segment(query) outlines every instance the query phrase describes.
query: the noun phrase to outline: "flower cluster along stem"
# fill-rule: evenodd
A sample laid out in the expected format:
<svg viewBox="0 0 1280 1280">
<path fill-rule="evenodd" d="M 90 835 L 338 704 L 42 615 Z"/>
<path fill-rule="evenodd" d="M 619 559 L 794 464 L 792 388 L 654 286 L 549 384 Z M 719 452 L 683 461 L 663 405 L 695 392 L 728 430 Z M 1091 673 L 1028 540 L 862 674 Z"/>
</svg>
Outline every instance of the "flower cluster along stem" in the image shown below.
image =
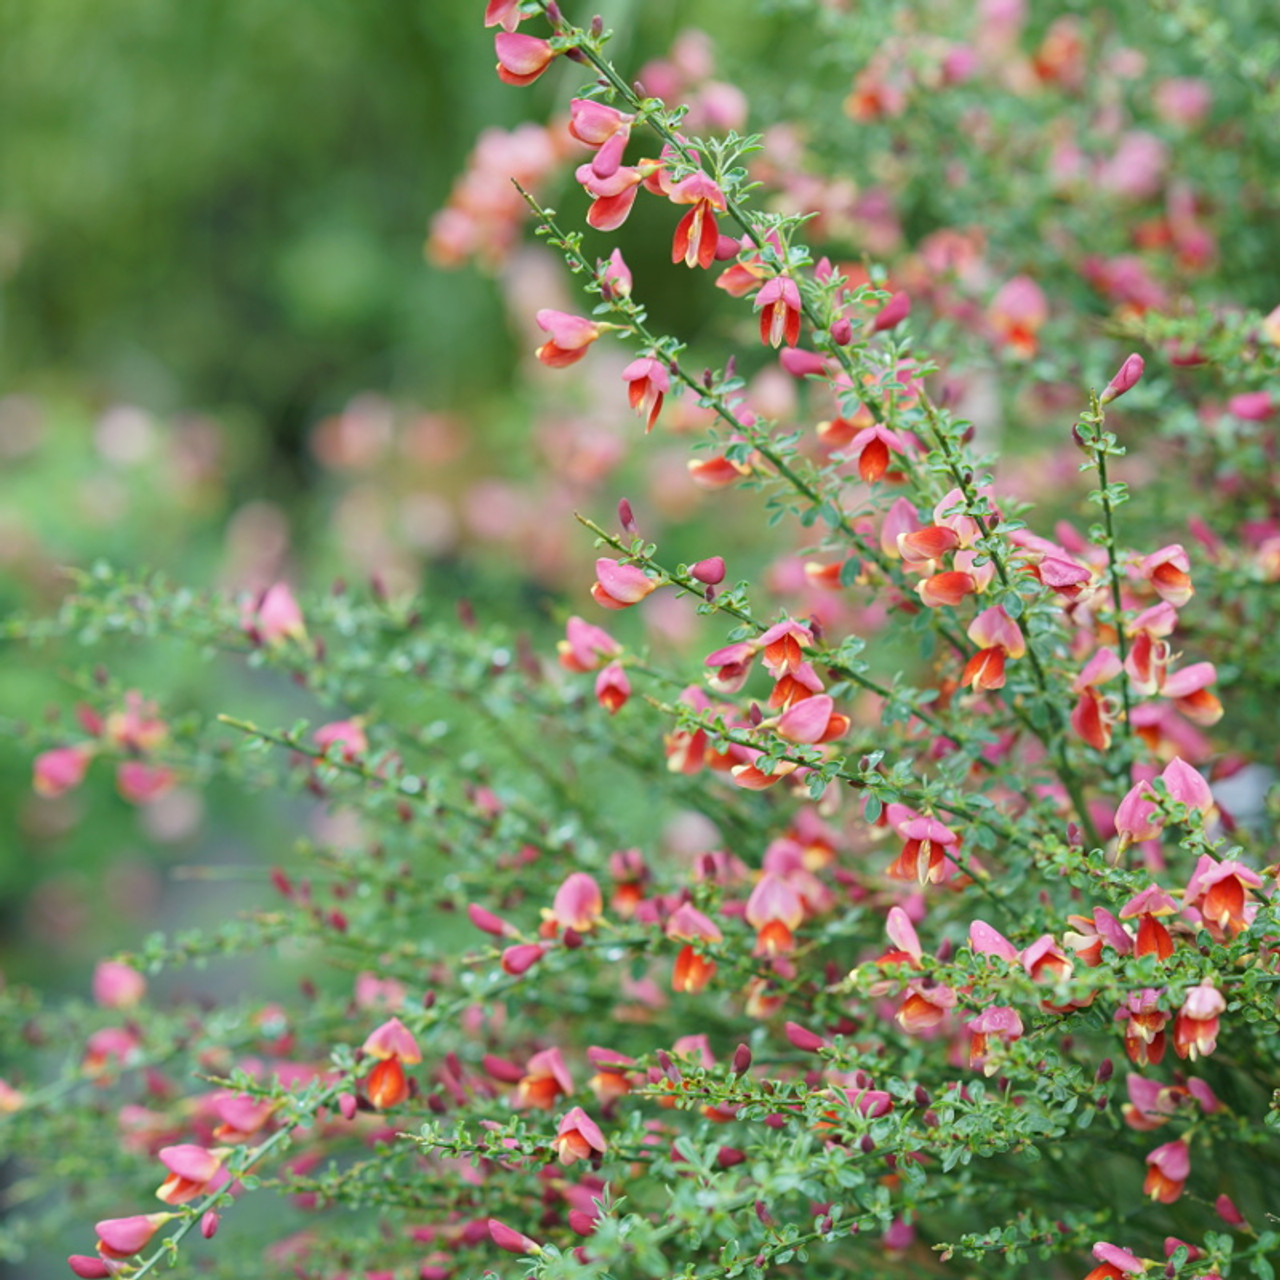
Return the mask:
<svg viewBox="0 0 1280 1280">
<path fill-rule="evenodd" d="M 769 627 L 747 611 L 716 595 L 708 599 L 703 585 L 690 576 L 662 565 L 646 555 L 640 562 L 655 570 L 665 579 L 703 601 L 707 607 L 731 616 L 757 634 L 763 634 Z M 893 696 L 890 689 L 839 662 L 829 652 L 819 655 L 823 665 L 839 676 L 887 701 Z M 953 741 L 962 748 L 975 745 L 968 734 L 958 726 L 945 724 L 924 708 L 912 707 L 911 715 L 929 728 Z M 578 512 L 574 517 L 601 541 L 626 557 L 635 558 L 632 545 L 601 527 L 598 523 Z M 977 750 L 972 756 L 975 767 L 989 773 L 995 767 Z M 683 683 L 647 668 L 648 673 L 677 687 Z M 1022 792 L 1023 798 L 1030 801 L 1030 793 Z M 630 662 L 632 668 L 639 669 L 636 663 Z"/>
<path fill-rule="evenodd" d="M 1028 718 L 1020 717 L 1054 757 L 1059 778 L 1067 792 L 1082 829 L 1093 847 L 1101 847 L 1102 841 L 1085 798 L 1081 782 L 1068 758 L 1064 739 L 1065 717 L 1049 686 L 1047 674 L 1035 648 L 1033 636 L 1028 635 L 1026 655 L 1043 703 L 1054 722 L 1050 730 L 1037 729 Z M 985 515 L 980 511 L 972 480 L 956 454 L 951 441 L 942 428 L 938 410 L 922 391 L 920 397 L 936 445 L 942 451 L 949 473 L 965 499 L 966 514 L 976 523 L 982 537 L 984 553 L 990 557 L 1003 587 L 1007 590 L 1014 590 L 1013 576 Z"/>
<path fill-rule="evenodd" d="M 225 1190 L 220 1189 L 209 1193 L 196 1203 L 184 1207 L 184 1217 L 175 1230 L 135 1269 L 128 1272 L 129 1280 L 140 1280 L 158 1267 L 162 1261 L 175 1259 L 178 1245 L 200 1222 L 204 1214 L 219 1204 L 226 1195 Z M 312 1111 L 283 1125 L 250 1152 L 240 1171 L 247 1174 L 256 1164 L 277 1149 L 288 1145 L 295 1131 L 308 1122 L 322 1109 L 333 1104 L 341 1092 L 350 1087 L 350 1081 L 344 1080 L 325 1089 L 316 1100 Z"/>
<path fill-rule="evenodd" d="M 432 1280 L 516 1271 L 530 1280 L 760 1280 L 794 1274 L 944 1275 L 953 1259 L 1000 1277 L 1273 1274 L 1280 1247 L 1265 1189 L 1280 1180 L 1280 1096 L 1270 1097 L 1280 973 L 1280 887 L 1270 826 L 1280 568 L 1279 311 L 1251 263 L 1280 238 L 1224 180 L 1251 194 L 1274 146 L 1231 83 L 1178 48 L 1147 49 L 1142 3 L 947 6 L 900 0 L 891 16 L 812 0 L 812 32 L 787 29 L 770 0 L 733 49 L 766 50 L 740 88 L 717 77 L 715 36 L 644 17 L 645 68 L 632 80 L 603 19 L 565 0 L 484 0 L 471 14 L 517 126 L 484 130 L 428 236 L 431 261 L 489 272 L 514 330 L 546 334 L 517 369 L 494 368 L 506 347 L 449 334 L 459 378 L 362 398 L 312 424 L 330 536 L 244 549 L 234 517 L 248 460 L 184 423 L 84 412 L 84 442 L 107 475 L 105 510 L 200 512 L 202 541 L 173 538 L 175 563 L 247 575 L 223 591 L 100 562 L 71 578 L 48 620 L 0 619 L 0 649 L 23 661 L 0 731 L 21 752 L 18 836 L 37 852 L 18 878 L 51 942 L 112 948 L 65 998 L 40 995 L 25 961 L 0 982 L 0 1152 L 15 1168 L 13 1239 L 25 1249 L 73 1241 L 72 1274 L 151 1280 L 166 1268 Z M 36 432 L 0 403 L 0 451 L 21 471 L 11 596 L 42 596 L 52 553 L 43 474 L 68 474 L 60 409 Z M 209 922 L 126 937 L 151 857 Z M 1219 25 L 1267 71 L 1267 23 L 1238 5 Z M 1160 414 L 1149 460 L 1117 481 L 1130 415 Z M 256 981 L 225 1000 L 188 973 L 248 956 Z M 548 246 L 565 279 L 521 269 L 521 241 Z M 484 448 L 491 417 L 507 454 Z"/>
<path fill-rule="evenodd" d="M 643 101 L 592 44 L 586 32 L 569 28 L 579 39 L 578 49 L 632 110 L 640 113 L 648 126 L 688 164 L 699 166 L 691 146 L 651 111 L 647 111 Z M 821 343 L 824 351 L 835 358 L 850 376 L 852 392 L 878 424 L 887 421 L 884 406 L 867 390 L 860 377 L 862 370 L 848 350 L 833 342 Z M 730 194 L 726 193 L 726 210 L 757 249 L 766 249 L 767 243 L 745 207 Z M 813 304 L 806 290 L 802 288 L 801 295 L 803 312 L 816 333 L 825 331 L 826 323 Z"/>
<path fill-rule="evenodd" d="M 1089 448 L 1099 476 L 1099 499 L 1103 512 L 1110 587 L 1114 613 L 1117 647 L 1122 665 L 1127 667 L 1129 648 L 1122 594 L 1122 578 L 1118 555 L 1113 506 L 1108 485 L 1107 458 L 1108 449 L 1105 441 L 1099 439 Z M 1131 696 L 1127 679 L 1121 681 L 1121 694 L 1124 712 L 1123 731 L 1130 739 L 1133 735 Z M 1096 428 L 1100 433 L 1103 425 L 1102 410 L 1096 409 Z"/>
</svg>

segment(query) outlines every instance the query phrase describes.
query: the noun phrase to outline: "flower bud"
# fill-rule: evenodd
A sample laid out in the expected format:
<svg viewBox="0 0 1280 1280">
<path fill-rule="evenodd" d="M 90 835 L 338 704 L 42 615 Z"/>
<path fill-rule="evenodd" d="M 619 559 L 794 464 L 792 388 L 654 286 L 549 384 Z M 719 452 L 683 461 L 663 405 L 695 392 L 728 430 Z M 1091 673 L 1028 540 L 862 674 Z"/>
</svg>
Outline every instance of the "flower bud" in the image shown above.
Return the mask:
<svg viewBox="0 0 1280 1280">
<path fill-rule="evenodd" d="M 1100 396 L 1100 403 L 1104 406 L 1133 388 L 1142 377 L 1144 370 L 1144 359 L 1135 352 L 1128 357 Z"/>
<path fill-rule="evenodd" d="M 1214 1207 L 1220 1218 L 1229 1225 L 1236 1227 L 1242 1227 L 1246 1225 L 1246 1220 L 1229 1196 L 1222 1194 L 1216 1199 Z"/>
<path fill-rule="evenodd" d="M 219 1213 L 209 1209 L 201 1218 L 201 1234 L 206 1239 L 212 1239 L 216 1234 L 220 1223 Z"/>
<path fill-rule="evenodd" d="M 67 1262 L 74 1275 L 85 1280 L 102 1280 L 112 1274 L 108 1266 L 101 1257 L 82 1255 L 73 1255 L 68 1257 Z"/>
<path fill-rule="evenodd" d="M 828 1042 L 822 1037 L 798 1024 L 789 1021 L 785 1024 L 784 1031 L 787 1039 L 794 1047 L 807 1052 L 816 1052 Z"/>
<path fill-rule="evenodd" d="M 886 331 L 895 327 L 906 319 L 911 309 L 911 301 L 909 295 L 904 292 L 900 292 L 893 295 L 873 320 L 872 325 L 872 332 L 877 333 Z"/>
<path fill-rule="evenodd" d="M 690 568 L 690 575 L 702 583 L 709 585 L 717 585 L 723 581 L 726 573 L 726 566 L 722 557 L 716 556 L 699 561 Z"/>
<path fill-rule="evenodd" d="M 746 1044 L 740 1044 L 735 1051 L 732 1061 L 732 1070 L 735 1075 L 741 1076 L 749 1070 L 752 1062 L 752 1051 Z"/>
<path fill-rule="evenodd" d="M 847 318 L 842 317 L 833 322 L 830 328 L 831 339 L 835 344 L 843 346 L 851 342 L 853 334 L 852 324 Z"/>
</svg>

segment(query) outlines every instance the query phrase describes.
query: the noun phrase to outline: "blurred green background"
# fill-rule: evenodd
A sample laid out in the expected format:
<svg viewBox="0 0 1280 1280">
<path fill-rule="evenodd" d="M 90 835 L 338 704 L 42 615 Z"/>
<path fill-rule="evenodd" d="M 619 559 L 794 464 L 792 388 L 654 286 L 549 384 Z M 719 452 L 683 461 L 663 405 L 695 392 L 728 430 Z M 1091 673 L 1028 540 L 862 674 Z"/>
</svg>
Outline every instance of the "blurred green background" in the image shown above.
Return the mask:
<svg viewBox="0 0 1280 1280">
<path fill-rule="evenodd" d="M 437 408 L 470 405 L 509 378 L 511 341 L 491 283 L 474 271 L 445 272 L 424 262 L 428 217 L 442 206 L 480 129 L 545 116 L 580 70 L 568 65 L 525 91 L 499 84 L 480 0 L 395 0 L 368 6 L 276 0 L 198 0 L 178 7 L 159 0 L 122 0 L 105 8 L 88 0 L 13 0 L 0 9 L 0 338 L 0 376 L 7 387 L 65 385 L 164 412 L 198 409 L 233 415 L 269 440 L 269 465 L 246 483 L 272 492 L 297 461 L 301 439 L 314 421 L 365 388 L 419 398 Z M 603 6 L 625 35 L 618 50 L 629 61 L 665 50 L 682 25 L 716 21 L 731 5 L 651 2 Z"/>
</svg>

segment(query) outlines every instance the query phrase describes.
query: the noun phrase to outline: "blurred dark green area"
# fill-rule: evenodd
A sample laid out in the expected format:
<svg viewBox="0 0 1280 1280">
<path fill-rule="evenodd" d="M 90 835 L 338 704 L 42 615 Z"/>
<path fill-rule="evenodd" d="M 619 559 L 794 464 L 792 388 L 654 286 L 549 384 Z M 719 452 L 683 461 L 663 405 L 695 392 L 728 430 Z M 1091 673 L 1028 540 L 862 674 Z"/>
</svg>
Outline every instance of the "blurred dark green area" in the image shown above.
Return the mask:
<svg viewBox="0 0 1280 1280">
<path fill-rule="evenodd" d="M 264 490 L 296 468 L 303 434 L 314 419 L 368 386 L 442 406 L 474 407 L 507 380 L 512 344 L 491 284 L 475 271 L 444 272 L 426 265 L 422 250 L 428 216 L 442 206 L 480 129 L 546 115 L 581 69 L 571 66 L 524 91 L 500 84 L 493 73 L 492 32 L 481 27 L 482 4 L 408 0 L 363 6 L 283 0 L 203 0 L 177 7 L 158 0 L 123 0 L 106 8 L 83 0 L 13 0 L 0 11 L 0 360 L 5 384 L 66 383 L 163 411 L 194 408 L 241 412 L 271 443 L 272 464 L 256 478 Z M 629 62 L 657 55 L 683 26 L 702 21 L 741 38 L 752 24 L 716 22 L 732 5 L 657 3 L 613 5 L 607 16 L 627 31 L 618 51 Z"/>
</svg>

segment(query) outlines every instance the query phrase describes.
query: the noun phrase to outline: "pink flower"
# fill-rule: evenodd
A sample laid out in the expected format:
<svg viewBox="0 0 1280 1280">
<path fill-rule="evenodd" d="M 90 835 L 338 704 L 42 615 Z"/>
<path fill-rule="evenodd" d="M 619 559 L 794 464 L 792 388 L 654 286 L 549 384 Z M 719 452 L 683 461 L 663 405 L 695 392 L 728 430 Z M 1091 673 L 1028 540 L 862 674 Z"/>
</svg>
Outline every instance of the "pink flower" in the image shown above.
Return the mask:
<svg viewBox="0 0 1280 1280">
<path fill-rule="evenodd" d="M 842 454 L 852 459 L 856 458 L 860 478 L 867 484 L 877 483 L 888 471 L 892 454 L 903 455 L 906 451 L 902 436 L 877 422 L 855 434 Z"/>
<path fill-rule="evenodd" d="M 693 205 L 678 225 L 673 238 L 672 263 L 684 262 L 687 266 L 707 268 L 715 261 L 718 239 L 718 231 L 715 214 L 727 210 L 725 195 L 710 177 L 699 171 L 671 186 L 667 194 L 672 203 Z"/>
<path fill-rule="evenodd" d="M 603 898 L 597 882 L 588 874 L 581 872 L 573 872 L 565 879 L 556 892 L 552 909 L 552 916 L 557 926 L 562 929 L 572 929 L 580 933 L 591 932 L 603 917 Z"/>
<path fill-rule="evenodd" d="M 224 1167 L 225 1149 L 208 1150 L 196 1144 L 179 1144 L 162 1148 L 157 1155 L 169 1173 L 156 1192 L 157 1197 L 167 1204 L 178 1205 L 183 1204 L 225 1184 L 229 1179 Z"/>
<path fill-rule="evenodd" d="M 1198 662 L 1166 674 L 1160 691 L 1163 696 L 1170 699 L 1180 712 L 1195 724 L 1206 726 L 1216 723 L 1223 715 L 1222 703 L 1214 692 L 1209 688 L 1217 679 L 1216 667 L 1211 662 Z"/>
<path fill-rule="evenodd" d="M 890 878 L 906 881 L 913 881 L 922 886 L 928 883 L 940 883 L 948 873 L 947 855 L 959 845 L 959 836 L 944 824 L 933 818 L 916 816 L 897 827 L 906 842 L 897 859 L 885 871 Z"/>
<path fill-rule="evenodd" d="M 1165 1027 L 1169 1016 L 1158 1004 L 1163 991 L 1147 988 L 1129 994 L 1115 1014 L 1115 1020 L 1124 1024 L 1125 1047 L 1131 1061 L 1138 1065 L 1157 1064 L 1163 1059 L 1166 1045 Z"/>
<path fill-rule="evenodd" d="M 304 643 L 307 637 L 305 622 L 301 611 L 288 585 L 279 581 L 267 588 L 258 599 L 254 608 L 242 618 L 241 626 L 254 644 L 272 646 L 290 641 Z"/>
<path fill-rule="evenodd" d="M 573 1093 L 573 1084 L 560 1050 L 554 1047 L 534 1054 L 529 1060 L 511 1101 L 512 1107 L 516 1109 L 550 1109 L 559 1095 Z"/>
<path fill-rule="evenodd" d="M 828 372 L 827 362 L 820 354 L 798 348 L 784 348 L 779 355 L 779 361 L 786 372 L 797 378 L 826 376 Z"/>
<path fill-rule="evenodd" d="M 630 128 L 635 117 L 593 99 L 575 98 L 570 103 L 569 133 L 575 138 L 592 147 L 599 147 L 620 131 Z"/>
<path fill-rule="evenodd" d="M 628 385 L 628 395 L 631 408 L 646 419 L 646 433 L 651 431 L 662 406 L 664 397 L 670 387 L 670 379 L 667 368 L 663 362 L 652 356 L 638 358 L 626 366 L 621 375 Z"/>
<path fill-rule="evenodd" d="M 1151 839 L 1158 836 L 1163 827 L 1164 819 L 1153 796 L 1149 775 L 1152 771 L 1135 769 L 1135 773 L 1145 773 L 1149 776 L 1141 776 L 1121 801 L 1116 811 L 1114 822 L 1124 848 L 1134 842 Z"/>
<path fill-rule="evenodd" d="M 1184 891 L 1184 907 L 1196 908 L 1210 932 L 1220 941 L 1227 937 L 1235 937 L 1247 927 L 1256 909 L 1256 904 L 1249 899 L 1249 890 L 1261 887 L 1262 879 L 1255 871 L 1234 860 L 1219 862 L 1211 854 L 1202 854 Z"/>
<path fill-rule="evenodd" d="M 763 664 L 775 680 L 780 680 L 787 675 L 794 674 L 804 665 L 803 650 L 814 644 L 813 634 L 809 626 L 791 619 L 785 619 L 763 633 L 755 643 L 762 652 Z"/>
<path fill-rule="evenodd" d="M 593 1152 L 603 1154 L 606 1150 L 606 1142 L 596 1122 L 589 1117 L 581 1107 L 575 1106 L 560 1119 L 556 1140 L 552 1143 L 560 1163 L 567 1166 L 579 1160 L 589 1158 Z"/>
<path fill-rule="evenodd" d="M 1148 1169 L 1142 1193 L 1163 1204 L 1173 1204 L 1181 1195 L 1190 1171 L 1189 1148 L 1184 1140 L 1178 1139 L 1155 1149 L 1146 1158 Z"/>
<path fill-rule="evenodd" d="M 1111 730 L 1118 714 L 1114 701 L 1099 694 L 1095 686 L 1110 681 L 1120 674 L 1123 669 L 1120 658 L 1113 650 L 1104 646 L 1096 652 L 1072 684 L 1072 689 L 1080 695 L 1076 706 L 1070 715 L 1070 724 L 1077 734 L 1088 744 L 1101 751 L 1108 749 L 1112 740 Z"/>
<path fill-rule="evenodd" d="M 778 736 L 792 742 L 817 745 L 844 735 L 851 725 L 848 717 L 834 710 L 834 702 L 829 696 L 822 694 L 795 701 L 778 719 L 774 730 Z"/>
<path fill-rule="evenodd" d="M 1139 570 L 1141 576 L 1149 580 L 1152 586 L 1161 599 L 1178 609 L 1186 604 L 1195 592 L 1189 574 L 1190 563 L 1186 552 L 1180 544 L 1171 544 L 1145 557 L 1140 563 Z"/>
<path fill-rule="evenodd" d="M 313 739 L 321 752 L 327 755 L 332 747 L 339 747 L 341 759 L 351 762 L 368 752 L 369 744 L 360 718 L 357 717 L 320 726 L 313 732 Z"/>
<path fill-rule="evenodd" d="M 615 248 L 608 259 L 598 265 L 599 279 L 606 291 L 604 297 L 628 297 L 632 291 L 633 281 L 632 275 L 624 259 L 620 249 Z"/>
<path fill-rule="evenodd" d="M 504 31 L 511 32 L 515 31 L 521 19 L 518 9 L 519 0 L 489 0 L 486 6 L 484 26 L 488 27 L 498 25 L 502 27 Z"/>
<path fill-rule="evenodd" d="M 1140 1274 L 1146 1270 L 1146 1264 L 1129 1251 L 1105 1242 L 1098 1242 L 1093 1246 L 1092 1253 L 1099 1262 L 1113 1269 L 1115 1273 Z"/>
<path fill-rule="evenodd" d="M 537 79 L 547 68 L 556 55 L 550 44 L 546 41 L 535 37 L 514 33 L 508 30 L 495 35 L 495 53 L 498 60 L 496 69 L 499 79 L 508 84 L 518 86 L 528 85 Z"/>
<path fill-rule="evenodd" d="M 89 743 L 73 746 L 51 749 L 41 753 L 35 759 L 33 765 L 33 789 L 39 795 L 50 798 L 59 796 L 76 788 L 82 783 L 95 750 Z"/>
<path fill-rule="evenodd" d="M 724 559 L 719 556 L 713 556 L 697 562 L 690 567 L 690 575 L 702 583 L 713 586 L 723 582 L 726 574 L 726 567 Z"/>
<path fill-rule="evenodd" d="M 493 936 L 500 937 L 512 936 L 518 932 L 512 924 L 477 904 L 471 902 L 468 906 L 468 916 L 474 926 Z"/>
<path fill-rule="evenodd" d="M 603 629 L 587 622 L 576 616 L 571 616 L 566 623 L 566 638 L 557 643 L 558 655 L 561 666 L 570 671 L 582 673 L 597 670 L 605 661 L 621 652 L 621 645 Z"/>
<path fill-rule="evenodd" d="M 393 1017 L 371 1032 L 362 1046 L 362 1053 L 379 1061 L 396 1059 L 413 1065 L 421 1061 L 421 1053 L 415 1038 L 399 1019 Z"/>
<path fill-rule="evenodd" d="M 1003 687 L 1005 680 L 1005 658 L 1021 658 L 1026 652 L 1025 641 L 1018 625 L 1000 605 L 990 607 L 978 614 L 968 628 L 967 636 L 979 649 L 968 661 L 961 676 L 961 683 L 969 686 L 976 691 L 994 690 Z"/>
<path fill-rule="evenodd" d="M 625 670 L 620 663 L 614 662 L 602 669 L 597 676 L 595 683 L 594 690 L 597 701 L 611 715 L 615 714 L 624 706 L 631 696 L 632 688 Z"/>
<path fill-rule="evenodd" d="M 541 309 L 534 314 L 536 322 L 540 328 L 551 334 L 551 338 L 536 350 L 535 354 L 540 361 L 550 367 L 557 368 L 568 366 L 583 358 L 589 345 L 597 339 L 603 331 L 600 325 L 585 318 L 550 309 Z"/>
<path fill-rule="evenodd" d="M 794 279 L 786 276 L 776 276 L 764 284 L 757 294 L 754 305 L 756 311 L 760 312 L 760 334 L 762 343 L 777 348 L 785 341 L 787 346 L 795 347 L 800 335 L 802 302 L 798 287 Z"/>
<path fill-rule="evenodd" d="M 800 895 L 780 876 L 771 872 L 765 872 L 748 898 L 744 914 L 747 921 L 757 932 L 756 944 L 752 955 L 774 957 L 787 954 L 795 948 L 794 931 L 804 920 L 804 908 Z"/>
<path fill-rule="evenodd" d="M 170 1213 L 155 1213 L 118 1219 L 102 1220 L 95 1224 L 95 1231 L 99 1238 L 99 1251 L 106 1258 L 120 1259 L 129 1257 L 144 1249 L 159 1229 L 177 1215 Z"/>
<path fill-rule="evenodd" d="M 1030 277 L 1019 275 L 1006 282 L 995 295 L 988 308 L 988 319 L 1000 343 L 1019 359 L 1029 359 L 1038 349 L 1038 333 L 1048 318 L 1048 305 L 1041 287 Z"/>
<path fill-rule="evenodd" d="M 611 171 L 608 176 L 602 177 L 588 164 L 576 169 L 575 176 L 593 200 L 586 217 L 589 225 L 598 230 L 605 231 L 616 230 L 625 223 L 634 205 L 642 178 L 640 171 L 635 167 L 620 166 Z"/>
<path fill-rule="evenodd" d="M 1215 1051 L 1220 1017 L 1227 1007 L 1222 995 L 1207 979 L 1189 990 L 1175 1019 L 1174 1034 L 1174 1048 L 1178 1056 L 1195 1061 L 1198 1057 L 1211 1055 Z"/>
<path fill-rule="evenodd" d="M 639 566 L 624 564 L 610 558 L 599 558 L 596 562 L 597 581 L 592 585 L 591 594 L 596 603 L 607 609 L 620 610 L 635 604 L 657 589 L 659 583 L 647 575 Z"/>
<path fill-rule="evenodd" d="M 379 1110 L 385 1110 L 402 1104 L 409 1097 L 410 1089 L 402 1064 L 415 1064 L 421 1061 L 421 1053 L 413 1034 L 396 1018 L 392 1018 L 375 1029 L 366 1039 L 361 1052 L 377 1061 L 365 1081 L 365 1090 L 372 1105 Z"/>
<path fill-rule="evenodd" d="M 152 803 L 173 789 L 177 782 L 177 776 L 174 771 L 164 766 L 148 764 L 137 760 L 129 760 L 118 764 L 116 771 L 117 789 L 122 797 L 130 803 L 141 805 Z"/>
<path fill-rule="evenodd" d="M 101 1006 L 107 1008 L 127 1008 L 137 1005 L 146 993 L 147 985 L 145 977 L 131 966 L 118 961 L 104 960 L 95 967 L 92 986 L 94 999 Z"/>
<path fill-rule="evenodd" d="M 1001 933 L 988 923 L 979 918 L 971 922 L 969 933 L 969 943 L 972 950 L 977 954 L 996 957 L 1011 963 L 1019 963 L 1019 953 L 1010 941 Z"/>
<path fill-rule="evenodd" d="M 1013 1008 L 1002 1006 L 993 1006 L 984 1010 L 981 1014 L 967 1022 L 966 1026 L 970 1033 L 969 1063 L 971 1068 L 982 1068 L 984 1075 L 993 1075 L 997 1068 L 995 1064 L 988 1061 L 988 1050 L 991 1036 L 1010 1044 L 1021 1037 L 1024 1029 L 1020 1015 Z"/>
<path fill-rule="evenodd" d="M 595 175 L 602 179 L 608 178 L 618 171 L 626 147 L 634 117 L 594 100 L 581 98 L 571 100 L 569 130 L 573 137 L 597 149 L 597 153 L 590 166 Z"/>
<path fill-rule="evenodd" d="M 957 997 L 950 987 L 942 985 L 928 987 L 913 981 L 909 986 L 906 998 L 894 1018 L 907 1034 L 914 1035 L 939 1027 L 956 1003 Z"/>
<path fill-rule="evenodd" d="M 978 588 L 978 583 L 973 574 L 963 571 L 951 570 L 936 574 L 919 582 L 915 588 L 922 601 L 927 607 L 934 608 L 958 605 L 969 595 L 974 593 Z"/>
</svg>

